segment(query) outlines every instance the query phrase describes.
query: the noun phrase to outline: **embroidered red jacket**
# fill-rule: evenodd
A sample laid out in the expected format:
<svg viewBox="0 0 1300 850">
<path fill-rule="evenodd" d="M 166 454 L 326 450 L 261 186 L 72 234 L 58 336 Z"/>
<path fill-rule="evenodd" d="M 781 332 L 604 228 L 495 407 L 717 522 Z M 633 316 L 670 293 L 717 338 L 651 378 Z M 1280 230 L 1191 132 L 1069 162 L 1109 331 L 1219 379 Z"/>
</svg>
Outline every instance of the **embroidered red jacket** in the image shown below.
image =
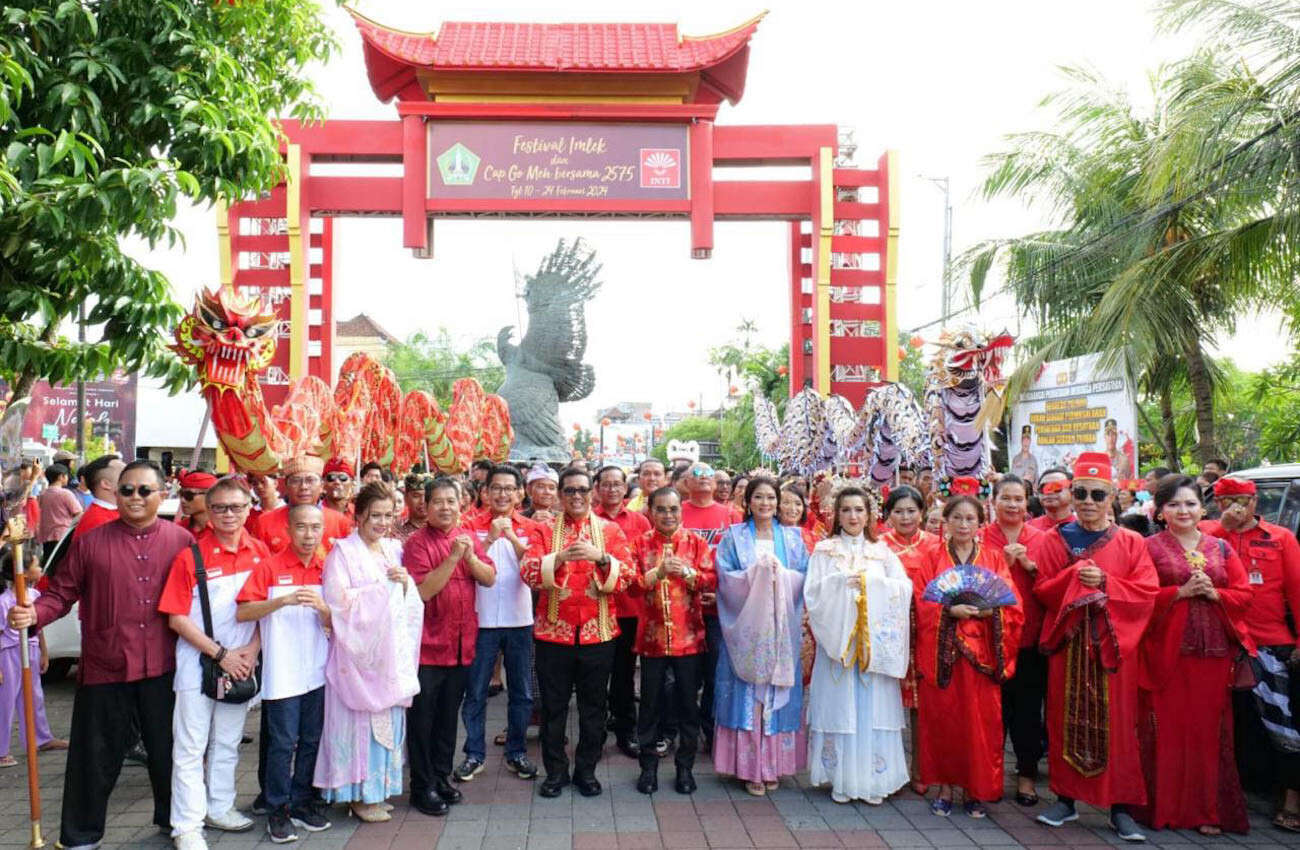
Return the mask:
<svg viewBox="0 0 1300 850">
<path fill-rule="evenodd" d="M 637 567 L 637 587 L 644 595 L 645 604 L 638 628 L 635 650 L 636 654 L 654 657 L 683 656 L 706 651 L 706 633 L 700 594 L 717 590 L 717 578 L 711 549 L 703 537 L 681 528 L 671 537 L 672 554 L 688 563 L 693 571 L 690 577 L 668 576 L 655 580 L 669 540 L 653 529 L 633 541 L 633 554 Z"/>
<path fill-rule="evenodd" d="M 536 639 L 554 643 L 587 645 L 611 640 L 619 635 L 613 597 L 627 588 L 635 574 L 631 555 L 626 538 L 617 525 L 591 515 L 576 521 L 561 514 L 554 522 L 539 526 L 541 533 L 531 540 L 520 567 L 520 575 L 525 584 L 539 592 L 534 629 Z M 603 549 L 610 559 L 609 567 L 600 567 L 592 561 L 569 561 L 556 566 L 555 554 L 579 541 L 594 543 L 597 532 L 603 540 Z M 563 522 L 562 540 L 556 541 L 556 528 Z"/>
</svg>

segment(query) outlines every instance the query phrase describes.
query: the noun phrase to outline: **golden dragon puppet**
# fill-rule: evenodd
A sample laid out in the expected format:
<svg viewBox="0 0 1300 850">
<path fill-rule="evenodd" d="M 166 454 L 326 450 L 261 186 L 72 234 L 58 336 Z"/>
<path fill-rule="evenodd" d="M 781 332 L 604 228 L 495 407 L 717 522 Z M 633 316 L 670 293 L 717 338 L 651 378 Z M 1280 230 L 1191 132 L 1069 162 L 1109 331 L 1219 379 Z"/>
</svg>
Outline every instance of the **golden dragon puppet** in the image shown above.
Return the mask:
<svg viewBox="0 0 1300 850">
<path fill-rule="evenodd" d="M 234 468 L 247 473 L 276 474 L 283 460 L 304 454 L 380 463 L 400 474 L 408 471 L 427 454 L 429 468 L 451 475 L 466 470 L 473 460 L 484 458 L 499 462 L 506 460 L 513 437 L 507 404 L 500 396 L 486 394 L 475 378 L 460 378 L 454 384 L 452 405 L 444 413 L 431 395 L 419 389 L 403 394 L 393 372 L 367 353 L 354 353 L 343 362 L 334 390 L 315 375 L 292 382 L 284 403 L 268 409 L 256 377 L 271 365 L 275 352 L 279 319 L 261 299 L 225 286 L 197 294 L 193 309 L 176 328 L 173 350 L 198 372 L 200 389 L 208 404 L 214 429 Z"/>
</svg>

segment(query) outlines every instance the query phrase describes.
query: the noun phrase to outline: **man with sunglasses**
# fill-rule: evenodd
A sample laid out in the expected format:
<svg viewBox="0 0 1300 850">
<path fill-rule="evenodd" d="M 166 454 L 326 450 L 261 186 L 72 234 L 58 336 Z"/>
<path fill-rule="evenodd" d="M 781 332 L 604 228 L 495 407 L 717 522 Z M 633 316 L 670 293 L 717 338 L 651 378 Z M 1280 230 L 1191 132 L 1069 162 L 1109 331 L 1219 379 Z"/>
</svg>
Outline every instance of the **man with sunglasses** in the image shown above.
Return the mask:
<svg viewBox="0 0 1300 850">
<path fill-rule="evenodd" d="M 182 472 L 178 477 L 181 486 L 180 495 L 180 515 L 175 522 L 195 535 L 202 533 L 208 525 L 210 518 L 206 503 L 206 491 L 218 482 L 215 475 L 201 470 L 190 472 Z"/>
<path fill-rule="evenodd" d="M 353 469 L 350 463 L 336 456 L 326 463 L 323 470 L 323 506 L 351 518 L 353 514 Z"/>
<path fill-rule="evenodd" d="M 1043 472 L 1038 479 L 1038 491 L 1040 503 L 1044 510 L 1043 515 L 1030 520 L 1026 523 L 1040 531 L 1050 531 L 1075 519 L 1071 494 L 1072 473 L 1065 468 L 1055 467 Z"/>
<path fill-rule="evenodd" d="M 576 689 L 580 736 L 575 751 L 573 782 L 583 796 L 597 796 L 603 791 L 594 773 L 604 743 L 608 685 L 615 652 L 615 641 L 620 633 L 614 598 L 628 587 L 635 574 L 628 543 L 619 526 L 591 514 L 591 475 L 584 470 L 571 468 L 560 474 L 561 514 L 530 543 L 520 569 L 525 583 L 539 592 L 534 630 L 537 669 L 541 694 L 541 730 L 543 762 L 547 775 L 538 792 L 545 797 L 558 797 L 570 780 L 569 763 L 564 744 L 569 701 Z"/>
<path fill-rule="evenodd" d="M 1300 546 L 1292 532 L 1259 518 L 1257 489 L 1254 481 L 1222 476 L 1214 482 L 1213 493 L 1220 517 L 1200 524 L 1203 532 L 1222 539 L 1238 552 L 1254 595 L 1245 622 L 1257 647 L 1263 674 L 1254 692 L 1234 690 L 1234 714 L 1236 718 L 1236 746 L 1244 784 L 1262 791 L 1274 791 L 1273 785 L 1280 784 L 1285 794 L 1273 824 L 1289 831 L 1300 830 L 1300 757 L 1266 732 L 1265 719 L 1276 728 L 1291 728 L 1297 707 L 1291 704 L 1289 689 L 1281 686 L 1279 674 L 1300 664 L 1300 646 L 1291 621 L 1300 610 Z"/>
<path fill-rule="evenodd" d="M 1146 805 L 1147 795 L 1137 737 L 1138 646 L 1153 611 L 1159 587 L 1157 573 L 1142 537 L 1111 522 L 1115 491 L 1109 455 L 1103 452 L 1082 452 L 1074 465 L 1071 498 L 1077 517 L 1039 536 L 1030 544 L 1031 561 L 1038 566 L 1033 591 L 1045 608 L 1041 646 L 1049 658 L 1047 714 L 1050 786 L 1059 800 L 1036 818 L 1053 828 L 1077 819 L 1075 799 L 1110 810 L 1110 823 L 1121 839 L 1128 841 L 1146 840 L 1130 813 L 1130 807 Z"/>
<path fill-rule="evenodd" d="M 254 535 L 266 544 L 271 554 L 278 554 L 289 547 L 291 540 L 289 529 L 288 512 L 292 506 L 302 504 L 319 505 L 321 501 L 324 463 L 318 456 L 306 455 L 284 461 L 281 467 L 287 503 L 261 516 Z M 335 540 L 348 536 L 353 528 L 353 521 L 342 513 L 323 505 L 324 523 L 324 544 L 327 554 Z"/>
<path fill-rule="evenodd" d="M 635 744 L 636 718 L 635 683 L 636 657 L 634 650 L 639 616 L 643 613 L 642 592 L 633 585 L 618 595 L 616 604 L 620 633 L 617 639 L 609 689 L 609 706 L 618 749 L 630 758 L 639 758 L 639 752 Z M 607 465 L 597 471 L 595 516 L 617 524 L 630 544 L 651 529 L 651 522 L 645 515 L 626 509 L 624 501 L 627 491 L 627 477 L 623 469 L 615 465 Z"/>
<path fill-rule="evenodd" d="M 153 822 L 162 829 L 170 829 L 172 755 L 173 675 L 176 665 L 176 637 L 157 605 L 172 561 L 194 541 L 191 533 L 171 522 L 160 521 L 156 514 L 165 494 L 162 470 L 153 462 L 141 460 L 125 466 L 118 478 L 117 501 L 120 517 L 78 537 L 45 592 L 32 604 L 12 607 L 7 619 L 11 628 L 40 628 L 65 615 L 80 601 L 82 644 L 65 775 L 59 844 L 68 850 L 97 847 L 104 835 L 108 799 L 129 745 L 132 718 L 139 715 L 154 803 Z"/>
</svg>

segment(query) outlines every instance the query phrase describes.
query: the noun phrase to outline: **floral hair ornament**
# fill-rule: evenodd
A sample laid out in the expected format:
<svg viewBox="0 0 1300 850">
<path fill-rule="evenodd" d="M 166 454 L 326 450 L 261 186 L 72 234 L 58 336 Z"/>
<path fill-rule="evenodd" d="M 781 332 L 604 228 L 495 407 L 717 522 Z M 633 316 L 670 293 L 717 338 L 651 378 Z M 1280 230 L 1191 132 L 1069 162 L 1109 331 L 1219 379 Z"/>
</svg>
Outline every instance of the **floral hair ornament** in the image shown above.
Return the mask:
<svg viewBox="0 0 1300 850">
<path fill-rule="evenodd" d="M 878 517 L 881 515 L 882 505 L 881 497 L 877 490 L 865 479 L 840 476 L 833 476 L 829 478 L 831 482 L 830 501 L 833 505 L 843 491 L 850 488 L 861 489 L 865 494 L 868 509 L 873 515 Z"/>
</svg>

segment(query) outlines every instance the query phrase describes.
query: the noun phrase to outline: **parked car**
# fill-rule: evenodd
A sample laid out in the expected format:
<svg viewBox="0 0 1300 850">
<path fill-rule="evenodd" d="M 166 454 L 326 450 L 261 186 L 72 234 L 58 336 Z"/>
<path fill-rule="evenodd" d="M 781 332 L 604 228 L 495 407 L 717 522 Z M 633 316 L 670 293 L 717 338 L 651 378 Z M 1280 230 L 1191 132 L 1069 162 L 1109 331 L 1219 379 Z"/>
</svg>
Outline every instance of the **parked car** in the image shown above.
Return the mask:
<svg viewBox="0 0 1300 850">
<path fill-rule="evenodd" d="M 1258 467 L 1229 473 L 1234 477 L 1255 481 L 1258 497 L 1258 513 L 1263 519 L 1288 529 L 1293 533 L 1300 531 L 1300 462 Z"/>
<path fill-rule="evenodd" d="M 50 661 L 49 668 L 42 678 L 46 682 L 59 681 L 66 677 L 74 664 L 79 660 L 81 651 L 81 634 L 78 604 L 74 604 L 68 615 L 47 625 L 43 630 Z M 171 498 L 163 501 L 159 510 L 159 517 L 168 520 L 174 519 L 179 509 L 179 499 Z M 58 563 L 61 559 L 60 551 L 65 548 L 61 545 L 46 562 L 46 574 L 51 577 L 58 572 Z M 73 529 L 67 532 L 69 540 Z"/>
</svg>

